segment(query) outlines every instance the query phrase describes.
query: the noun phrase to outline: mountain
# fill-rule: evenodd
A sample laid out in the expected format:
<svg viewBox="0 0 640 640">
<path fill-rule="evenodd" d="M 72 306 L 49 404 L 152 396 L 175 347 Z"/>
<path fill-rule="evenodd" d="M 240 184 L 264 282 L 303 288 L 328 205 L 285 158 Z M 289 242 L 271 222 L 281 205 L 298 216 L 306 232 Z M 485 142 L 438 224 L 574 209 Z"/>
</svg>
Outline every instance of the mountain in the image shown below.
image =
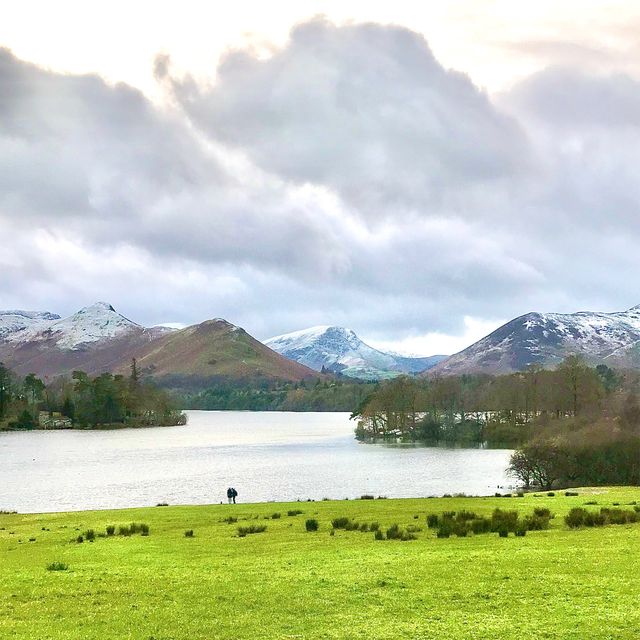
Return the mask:
<svg viewBox="0 0 640 640">
<path fill-rule="evenodd" d="M 621 368 L 638 368 L 640 364 L 640 305 L 626 311 L 613 313 L 581 312 L 570 314 L 544 313 L 529 313 L 512 320 L 471 346 L 441 362 L 431 370 L 430 374 L 456 375 L 464 373 L 481 373 L 498 374 L 524 370 L 528 365 L 536 364 L 546 368 L 553 368 L 569 355 L 578 354 L 591 364 L 602 363 Z"/>
<path fill-rule="evenodd" d="M 297 381 L 318 377 L 317 372 L 284 357 L 272 350 L 240 328 L 222 319 L 214 319 L 164 335 L 134 352 L 141 373 L 152 375 L 157 378 L 171 376 L 177 381 L 212 379 L 240 381 L 259 380 L 278 381 Z"/>
<path fill-rule="evenodd" d="M 429 369 L 446 356 L 436 356 L 420 358 L 405 357 L 380 351 L 366 344 L 350 329 L 334 326 L 317 326 L 310 328 L 274 337 L 264 341 L 267 346 L 290 359 L 318 371 L 323 369 L 351 377 L 365 379 L 378 379 L 396 376 L 402 373 L 415 373 Z"/>
<path fill-rule="evenodd" d="M 108 371 L 128 374 L 131 358 L 137 358 L 140 372 L 158 379 L 188 380 L 205 386 L 208 381 L 298 381 L 319 376 L 316 372 L 277 354 L 241 329 L 219 318 L 179 330 L 158 327 L 146 328 L 118 313 L 109 303 L 97 302 L 66 318 L 47 312 L 15 311 L 0 311 L 0 360 L 21 376 L 32 372 L 44 378 L 68 374 L 79 369 L 93 375 Z"/>
<path fill-rule="evenodd" d="M 45 377 L 67 374 L 76 369 L 81 369 L 93 374 L 109 370 L 127 356 L 131 350 L 158 337 L 163 331 L 156 328 L 148 329 L 122 316 L 110 304 L 99 302 L 80 310 L 66 319 L 47 312 L 0 312 L 0 327 L 5 329 L 0 335 L 0 360 L 22 375 L 32 372 Z"/>
</svg>

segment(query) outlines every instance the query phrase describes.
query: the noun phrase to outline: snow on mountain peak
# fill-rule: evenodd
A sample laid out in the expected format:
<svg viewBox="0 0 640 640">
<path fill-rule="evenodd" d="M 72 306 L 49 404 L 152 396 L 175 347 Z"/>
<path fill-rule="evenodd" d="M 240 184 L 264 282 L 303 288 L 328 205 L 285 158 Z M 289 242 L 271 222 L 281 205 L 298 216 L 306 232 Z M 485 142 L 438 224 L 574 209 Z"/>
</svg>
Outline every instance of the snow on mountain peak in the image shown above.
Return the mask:
<svg viewBox="0 0 640 640">
<path fill-rule="evenodd" d="M 404 372 L 418 371 L 433 366 L 429 359 L 415 359 L 397 356 L 380 351 L 366 344 L 350 329 L 344 327 L 328 325 L 320 325 L 270 338 L 264 342 L 267 346 L 284 356 L 319 371 L 323 368 L 349 376 L 359 378 L 376 379 L 392 376 Z"/>
</svg>

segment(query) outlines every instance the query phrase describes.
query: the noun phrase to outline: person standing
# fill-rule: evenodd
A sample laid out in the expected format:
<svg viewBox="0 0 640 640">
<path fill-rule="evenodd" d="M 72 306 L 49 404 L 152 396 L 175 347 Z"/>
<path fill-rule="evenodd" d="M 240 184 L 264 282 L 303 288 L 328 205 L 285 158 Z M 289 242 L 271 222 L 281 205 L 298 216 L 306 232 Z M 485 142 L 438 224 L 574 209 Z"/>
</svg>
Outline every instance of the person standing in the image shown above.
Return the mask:
<svg viewBox="0 0 640 640">
<path fill-rule="evenodd" d="M 234 489 L 230 487 L 227 489 L 227 493 L 228 503 L 230 504 L 235 503 L 234 494 L 233 496 L 234 490 Z"/>
<path fill-rule="evenodd" d="M 231 490 L 232 492 L 233 504 L 236 504 L 236 498 L 238 495 L 238 493 L 235 488 L 232 488 Z"/>
</svg>

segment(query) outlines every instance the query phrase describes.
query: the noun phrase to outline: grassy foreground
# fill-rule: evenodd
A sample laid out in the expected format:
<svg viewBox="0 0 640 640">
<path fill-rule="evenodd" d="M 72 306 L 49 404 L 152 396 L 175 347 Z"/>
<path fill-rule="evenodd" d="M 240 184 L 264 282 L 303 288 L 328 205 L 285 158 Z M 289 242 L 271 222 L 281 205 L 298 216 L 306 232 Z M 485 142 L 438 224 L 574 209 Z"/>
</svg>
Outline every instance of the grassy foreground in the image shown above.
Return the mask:
<svg viewBox="0 0 640 640">
<path fill-rule="evenodd" d="M 579 489 L 576 498 L 557 491 L 556 497 L 404 499 L 171 507 L 38 515 L 0 514 L 0 639 L 164 640 L 290 638 L 485 638 L 489 639 L 516 638 L 637 638 L 640 633 L 640 524 L 616 525 L 593 529 L 567 530 L 562 519 L 569 509 L 595 500 L 599 504 L 588 509 L 640 501 L 640 488 Z M 550 530 L 530 532 L 522 538 L 486 534 L 464 538 L 437 539 L 426 527 L 425 514 L 465 509 L 488 515 L 496 507 L 529 513 L 537 506 L 547 506 L 556 514 Z M 330 536 L 331 519 L 343 515 L 362 522 L 378 521 L 383 528 L 393 524 L 422 527 L 415 541 L 375 540 L 372 533 L 339 530 Z M 80 544 L 70 541 L 89 528 L 104 533 L 106 524 L 125 525 L 133 521 L 149 524 L 150 536 L 108 537 Z M 267 524 L 264 533 L 237 537 L 238 525 Z M 305 532 L 305 518 L 317 518 L 319 532 Z M 56 561 L 67 565 L 67 570 L 49 571 L 46 566 Z M 222 522 L 229 514 L 239 518 L 238 524 Z M 303 515 L 286 516 L 293 509 L 303 510 Z M 282 518 L 264 520 L 276 511 Z M 193 528 L 194 538 L 183 535 Z"/>
</svg>

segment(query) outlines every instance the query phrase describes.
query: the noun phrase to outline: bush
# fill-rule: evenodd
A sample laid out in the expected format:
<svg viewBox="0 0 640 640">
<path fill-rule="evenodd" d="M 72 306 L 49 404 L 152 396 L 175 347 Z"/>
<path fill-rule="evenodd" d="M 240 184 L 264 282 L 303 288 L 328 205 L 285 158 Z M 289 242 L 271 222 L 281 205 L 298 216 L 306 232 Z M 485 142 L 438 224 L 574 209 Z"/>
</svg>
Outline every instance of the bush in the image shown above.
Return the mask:
<svg viewBox="0 0 640 640">
<path fill-rule="evenodd" d="M 402 531 L 398 524 L 394 524 L 387 528 L 386 537 L 388 540 L 395 539 L 402 539 Z"/>
<path fill-rule="evenodd" d="M 95 531 L 92 529 L 88 529 L 84 534 L 84 536 L 85 540 L 90 541 L 96 540 L 95 539 Z"/>
<path fill-rule="evenodd" d="M 165 502 L 161 502 L 156 504 L 156 507 L 164 507 L 169 506 L 169 504 Z"/>
<path fill-rule="evenodd" d="M 52 562 L 45 567 L 49 571 L 64 571 L 68 570 L 68 565 L 62 562 Z"/>
<path fill-rule="evenodd" d="M 127 537 L 132 535 L 132 533 L 129 527 L 125 526 L 119 526 L 118 531 L 118 535 Z"/>
<path fill-rule="evenodd" d="M 359 528 L 360 531 L 363 532 L 367 532 L 369 529 L 369 525 L 366 523 L 362 523 Z"/>
<path fill-rule="evenodd" d="M 237 517 L 229 516 L 224 518 L 223 517 L 222 521 L 228 524 L 232 524 L 237 523 L 238 519 Z"/>
<path fill-rule="evenodd" d="M 541 507 L 537 507 L 535 508 L 534 509 L 534 515 L 542 518 L 551 519 L 552 515 L 549 509 L 547 508 Z"/>
<path fill-rule="evenodd" d="M 518 527 L 515 532 L 516 537 L 522 537 L 526 536 L 527 530 L 525 527 Z"/>
<path fill-rule="evenodd" d="M 319 524 L 317 519 L 307 519 L 305 522 L 305 528 L 307 532 L 313 532 L 318 531 L 319 527 Z"/>
<path fill-rule="evenodd" d="M 555 497 L 555 493 L 553 492 L 548 492 L 546 495 L 549 497 Z"/>
<path fill-rule="evenodd" d="M 481 517 L 483 518 L 477 518 L 471 521 L 470 524 L 471 531 L 476 535 L 484 533 L 487 533 L 491 531 L 491 521 L 487 518 Z"/>
<path fill-rule="evenodd" d="M 527 530 L 532 531 L 545 530 L 549 528 L 549 518 L 534 514 L 529 516 L 525 517 L 522 524 Z"/>
<path fill-rule="evenodd" d="M 353 531 L 358 530 L 360 525 L 356 522 L 350 521 L 345 525 L 344 529 L 348 531 Z"/>
<path fill-rule="evenodd" d="M 436 533 L 437 538 L 449 538 L 451 534 L 451 529 L 450 527 L 445 525 L 441 525 L 438 529 Z"/>
<path fill-rule="evenodd" d="M 280 519 L 281 517 L 281 513 L 277 512 L 271 515 L 271 519 Z"/>
<path fill-rule="evenodd" d="M 431 514 L 427 515 L 427 524 L 428 528 L 437 528 L 439 523 L 439 516 L 436 514 Z"/>
<path fill-rule="evenodd" d="M 504 538 L 504 537 L 508 537 L 509 531 L 508 529 L 503 527 L 498 530 L 499 537 Z"/>
<path fill-rule="evenodd" d="M 500 532 L 501 530 L 514 531 L 517 525 L 518 519 L 518 511 L 507 511 L 496 508 L 492 513 L 491 524 L 491 530 Z"/>
<path fill-rule="evenodd" d="M 596 505 L 599 503 L 595 500 L 591 500 L 584 503 L 586 505 Z"/>
<path fill-rule="evenodd" d="M 466 537 L 471 527 L 464 521 L 460 522 L 456 522 L 453 528 L 453 532 L 456 536 L 461 537 Z"/>
<path fill-rule="evenodd" d="M 454 511 L 446 511 L 442 513 L 442 519 L 446 520 L 447 519 L 451 520 L 455 518 L 456 514 L 456 512 Z"/>
<path fill-rule="evenodd" d="M 350 522 L 350 519 L 347 517 L 339 517 L 341 518 L 336 518 L 332 520 L 332 527 L 335 529 L 346 529 Z"/>
<path fill-rule="evenodd" d="M 385 538 L 383 532 L 378 529 L 375 530 L 374 539 L 377 540 L 384 540 Z"/>
<path fill-rule="evenodd" d="M 184 533 L 184 537 L 189 538 L 193 538 L 194 536 L 194 531 L 192 530 L 186 530 Z"/>
<path fill-rule="evenodd" d="M 83 543 L 84 541 L 84 537 L 81 535 L 80 535 L 76 538 L 76 542 L 79 543 Z"/>
<path fill-rule="evenodd" d="M 145 537 L 149 535 L 150 529 L 148 524 L 144 523 L 140 525 L 140 530 L 141 536 Z"/>
<path fill-rule="evenodd" d="M 245 527 L 241 526 L 237 528 L 238 537 L 244 537 L 250 534 L 255 534 L 263 532 L 267 529 L 266 525 L 250 525 Z"/>
<path fill-rule="evenodd" d="M 570 511 L 564 518 L 566 525 L 571 528 L 578 528 L 584 525 L 585 518 L 588 512 L 583 508 L 577 507 L 573 507 Z"/>
<path fill-rule="evenodd" d="M 116 529 L 115 525 L 109 525 L 107 526 L 106 527 L 106 532 L 107 536 L 113 536 L 115 533 L 115 529 Z"/>
<path fill-rule="evenodd" d="M 289 510 L 286 515 L 291 517 L 303 514 L 303 511 L 299 510 L 295 509 L 297 510 Z"/>
<path fill-rule="evenodd" d="M 366 494 L 360 497 L 361 500 L 373 500 L 375 496 Z"/>
<path fill-rule="evenodd" d="M 564 495 L 567 497 L 574 497 L 579 495 L 579 493 L 577 492 L 565 491 Z"/>
<path fill-rule="evenodd" d="M 372 531 L 374 532 L 379 530 L 380 526 L 378 522 L 372 522 L 369 526 L 370 531 Z"/>
<path fill-rule="evenodd" d="M 476 519 L 477 517 L 475 513 L 468 511 L 463 510 L 459 512 L 458 511 L 456 518 L 458 521 L 463 522 Z"/>
</svg>

